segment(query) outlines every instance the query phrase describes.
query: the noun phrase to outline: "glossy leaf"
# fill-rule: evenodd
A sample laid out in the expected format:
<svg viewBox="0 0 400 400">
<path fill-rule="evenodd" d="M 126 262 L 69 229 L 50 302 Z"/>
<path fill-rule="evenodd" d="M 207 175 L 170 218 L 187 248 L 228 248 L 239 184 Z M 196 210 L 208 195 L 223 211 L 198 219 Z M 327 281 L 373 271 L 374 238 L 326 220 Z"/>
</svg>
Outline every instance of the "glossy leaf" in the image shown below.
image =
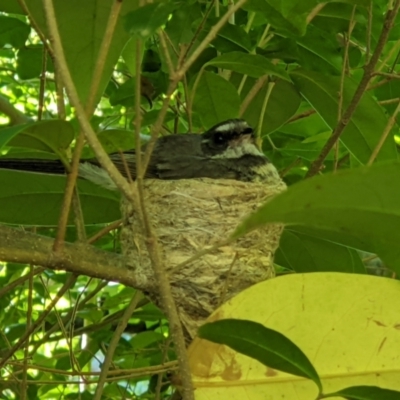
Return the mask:
<svg viewBox="0 0 400 400">
<path fill-rule="evenodd" d="M 8 142 L 9 146 L 15 146 L 40 150 L 43 151 L 50 151 L 58 154 L 62 151 L 68 148 L 74 138 L 75 133 L 73 127 L 69 122 L 60 120 L 48 120 L 46 121 L 40 121 L 35 123 Z"/>
<path fill-rule="evenodd" d="M 167 22 L 169 16 L 175 8 L 175 5 L 168 1 L 164 2 L 147 4 L 127 14 L 125 20 L 125 26 L 128 31 L 141 37 L 146 38 L 154 34 L 158 28 Z"/>
<path fill-rule="evenodd" d="M 226 69 L 241 73 L 256 78 L 258 78 L 264 75 L 269 75 L 276 76 L 290 82 L 290 78 L 284 69 L 271 63 L 269 60 L 262 56 L 254 54 L 249 54 L 241 52 L 231 52 L 229 53 L 223 54 L 209 61 L 206 65 L 216 66 L 223 69 Z"/>
<path fill-rule="evenodd" d="M 92 79 L 112 4 L 109 0 L 70 0 L 68 2 L 60 1 L 54 2 L 55 13 L 63 47 L 68 66 L 82 103 L 86 103 L 89 93 Z M 129 36 L 128 32 L 124 29 L 122 20 L 127 13 L 138 8 L 138 0 L 123 2 L 119 20 L 117 22 L 106 59 L 102 76 L 95 100 L 96 104 L 107 85 L 113 69 Z M 41 0 L 27 0 L 26 4 L 31 15 L 42 31 L 48 37 L 47 24 Z"/>
<path fill-rule="evenodd" d="M 262 13 L 266 18 L 269 23 L 279 31 L 291 34 L 299 35 L 303 35 L 306 30 L 306 14 L 297 14 L 288 16 L 284 16 L 281 9 L 279 1 L 267 0 L 248 0 L 244 7 L 246 10 Z"/>
<path fill-rule="evenodd" d="M 293 84 L 279 79 L 274 86 L 270 95 L 262 123 L 261 132 L 262 136 L 265 136 L 278 129 L 292 117 L 296 112 L 301 102 L 301 98 Z M 243 118 L 247 120 L 252 126 L 258 126 L 260 119 L 260 113 L 263 107 L 267 93 L 267 89 L 268 83 L 266 83 L 253 99 L 243 115 Z"/>
<path fill-rule="evenodd" d="M 299 227 L 287 227 L 282 234 L 279 247 L 275 255 L 275 262 L 281 266 L 288 268 L 296 272 L 329 272 L 366 273 L 365 268 L 357 251 L 352 248 L 325 238 L 323 234 L 313 235 Z"/>
<path fill-rule="evenodd" d="M 130 131 L 119 129 L 109 129 L 100 132 L 97 136 L 100 142 L 105 150 L 108 154 L 126 151 L 131 150 L 135 148 L 135 141 L 134 134 Z M 85 148 L 82 154 L 82 158 L 95 158 L 95 154 L 91 148 Z"/>
<path fill-rule="evenodd" d="M 215 48 L 219 51 L 225 53 L 225 52 L 240 51 L 248 52 L 252 51 L 254 46 L 250 38 L 249 34 L 245 31 L 243 27 L 237 25 L 233 25 L 228 23 L 229 24 L 224 25 L 215 38 L 212 43 Z M 214 18 L 209 18 L 205 27 L 200 33 L 199 38 L 200 40 L 205 39 L 204 38 L 211 28 L 218 20 Z"/>
<path fill-rule="evenodd" d="M 185 4 L 174 11 L 172 18 L 168 22 L 165 30 L 168 35 L 169 39 L 178 48 L 180 44 L 185 44 L 190 43 L 194 35 L 193 26 L 193 21 L 197 19 L 201 11 L 200 4 L 196 2 L 197 3 L 191 4 Z"/>
<path fill-rule="evenodd" d="M 339 396 L 345 399 L 350 400 L 398 400 L 400 397 L 400 391 L 382 388 L 375 386 L 353 386 L 339 391 L 325 396 L 324 398 L 334 397 Z"/>
<path fill-rule="evenodd" d="M 65 177 L 47 174 L 41 174 L 0 169 L 0 219 L 2 223 L 18 225 L 57 226 L 61 208 L 65 188 Z M 118 193 L 109 191 L 87 181 L 79 180 L 78 185 L 80 200 L 86 224 L 102 224 L 114 221 L 120 218 Z M 73 223 L 72 216 L 69 222 Z"/>
<path fill-rule="evenodd" d="M 0 15 L 0 47 L 3 47 L 5 45 L 10 45 L 16 48 L 21 48 L 25 43 L 28 38 L 30 31 L 30 27 L 19 19 Z"/>
<path fill-rule="evenodd" d="M 43 53 L 44 51 L 43 46 L 29 46 L 31 47 L 26 47 L 19 50 L 17 58 L 17 72 L 20 78 L 24 80 L 29 79 L 38 78 L 42 72 L 43 64 Z M 47 57 L 46 64 L 47 68 L 45 69 L 48 71 L 54 72 L 52 62 L 50 57 Z"/>
<path fill-rule="evenodd" d="M 0 147 L 7 146 L 21 147 L 26 149 L 30 149 L 59 154 L 68 148 L 74 138 L 75 133 L 73 127 L 69 122 L 60 120 L 46 120 L 22 125 L 18 125 L 1 130 L 0 141 Z"/>
<path fill-rule="evenodd" d="M 398 229 L 400 222 L 400 186 L 392 183 L 400 180 L 400 163 L 393 163 L 342 171 L 332 175 L 328 174 L 310 179 L 292 186 L 286 191 L 262 206 L 239 225 L 233 236 L 238 237 L 249 231 L 267 223 L 280 222 L 289 225 L 301 225 L 328 230 L 363 239 L 370 244 L 371 248 L 395 270 L 400 271 L 400 250 L 397 244 L 400 240 L 400 233 Z"/>
<path fill-rule="evenodd" d="M 303 352 L 292 342 L 281 333 L 268 328 L 258 323 L 247 320 L 225 319 L 206 324 L 200 327 L 198 333 L 199 337 L 218 343 L 226 345 L 239 352 L 257 360 L 268 367 L 313 380 L 316 385 L 321 389 L 321 384 L 318 375 L 313 366 Z"/>
<path fill-rule="evenodd" d="M 204 126 L 212 126 L 218 122 L 237 117 L 239 112 L 240 100 L 235 87 L 229 82 L 217 74 L 205 71 L 202 75 L 198 84 L 193 103 L 193 110 L 198 113 Z"/>
<path fill-rule="evenodd" d="M 314 71 L 319 71 L 325 74 L 329 73 L 339 75 L 343 65 L 342 52 L 338 44 L 336 36 L 329 33 L 312 25 L 307 28 L 307 34 L 296 39 L 298 53 L 302 67 Z"/>
<path fill-rule="evenodd" d="M 341 136 L 342 143 L 346 146 L 349 151 L 360 163 L 365 164 L 369 159 L 373 150 L 378 143 L 384 129 L 387 123 L 387 118 L 382 108 L 370 94 L 366 92 L 361 100 L 359 105 Z M 330 127 L 334 129 L 337 123 L 337 114 L 332 110 L 338 110 L 339 105 L 338 96 L 340 85 L 340 77 L 334 76 L 329 76 L 320 73 L 302 70 L 295 70 L 290 75 L 294 82 L 296 87 L 307 101 L 312 105 Z M 393 135 L 389 135 L 378 155 L 377 160 L 393 160 L 397 159 L 397 155 Z M 358 83 L 347 77 L 344 84 L 343 99 L 343 111 L 347 108 L 356 89 Z"/>
</svg>

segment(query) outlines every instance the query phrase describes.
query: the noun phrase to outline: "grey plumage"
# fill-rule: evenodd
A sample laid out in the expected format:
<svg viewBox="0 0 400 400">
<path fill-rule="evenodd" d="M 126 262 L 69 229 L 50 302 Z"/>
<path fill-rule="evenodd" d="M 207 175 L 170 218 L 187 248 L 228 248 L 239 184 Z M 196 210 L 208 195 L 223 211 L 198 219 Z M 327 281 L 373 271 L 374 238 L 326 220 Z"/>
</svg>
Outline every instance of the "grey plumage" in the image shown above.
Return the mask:
<svg viewBox="0 0 400 400">
<path fill-rule="evenodd" d="M 256 147 L 253 129 L 244 120 L 232 119 L 214 126 L 202 134 L 177 134 L 160 137 L 156 142 L 145 178 L 162 179 L 189 179 L 194 178 L 233 179 L 244 181 L 262 180 L 265 173 L 265 166 L 270 163 L 263 153 Z M 9 159 L 0 159 L 0 168 L 16 169 L 47 173 L 64 173 L 64 168 L 61 162 L 57 160 Z M 106 172 L 102 170 L 96 159 L 90 159 L 83 162 L 80 168 L 80 176 L 108 188 L 114 188 Z M 136 178 L 136 152 L 132 150 L 122 154 L 116 153 L 109 156 L 123 175 L 127 176 L 126 165 L 132 178 Z"/>
</svg>

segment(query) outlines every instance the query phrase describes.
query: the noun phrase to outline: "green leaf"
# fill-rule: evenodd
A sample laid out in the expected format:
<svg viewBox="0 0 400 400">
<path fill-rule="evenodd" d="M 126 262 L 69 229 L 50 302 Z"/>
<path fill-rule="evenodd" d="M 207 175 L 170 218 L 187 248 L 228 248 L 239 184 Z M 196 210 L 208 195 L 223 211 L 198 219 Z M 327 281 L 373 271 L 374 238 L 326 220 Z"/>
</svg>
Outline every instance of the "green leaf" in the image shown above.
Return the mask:
<svg viewBox="0 0 400 400">
<path fill-rule="evenodd" d="M 0 15 L 0 48 L 8 44 L 16 48 L 21 48 L 25 43 L 28 38 L 30 31 L 30 27 L 26 24 L 17 18 L 7 17 L 3 15 Z"/>
<path fill-rule="evenodd" d="M 299 273 L 310 272 L 329 272 L 366 273 L 365 268 L 357 251 L 352 248 L 348 247 L 325 238 L 322 234 L 317 235 L 310 235 L 307 231 L 303 231 L 301 227 L 287 227 L 281 236 L 279 247 L 275 255 L 274 261 L 278 264 Z"/>
<path fill-rule="evenodd" d="M 306 15 L 295 15 L 288 18 L 283 15 L 280 9 L 279 3 L 275 1 L 263 0 L 248 0 L 243 7 L 245 10 L 252 11 L 263 14 L 267 20 L 269 24 L 278 30 L 278 32 L 284 32 L 293 35 L 304 35 L 306 31 Z"/>
<path fill-rule="evenodd" d="M 193 23 L 199 16 L 201 12 L 200 4 L 197 2 L 193 4 L 185 4 L 180 7 L 173 12 L 172 18 L 168 22 L 165 31 L 167 34 L 170 41 L 178 48 L 180 44 L 188 44 L 193 39 L 194 33 L 192 27 Z"/>
<path fill-rule="evenodd" d="M 150 110 L 143 115 L 142 123 L 142 127 L 146 127 L 155 123 L 158 117 L 159 111 L 160 110 Z M 172 111 L 168 110 L 166 116 L 163 123 L 167 123 L 175 119 L 176 115 Z"/>
<path fill-rule="evenodd" d="M 267 223 L 279 222 L 288 225 L 299 225 L 328 230 L 348 236 L 366 241 L 370 246 L 370 251 L 378 254 L 387 264 L 391 268 L 400 273 L 400 232 L 398 228 L 400 221 L 400 186 L 393 183 L 400 181 L 400 162 L 389 164 L 378 164 L 368 168 L 364 167 L 315 177 L 291 186 L 287 191 L 277 196 L 262 206 L 258 210 L 243 221 L 234 232 L 233 237 L 238 237 Z"/>
<path fill-rule="evenodd" d="M 338 44 L 337 37 L 327 32 L 312 25 L 307 28 L 307 34 L 296 39 L 297 46 L 297 54 L 299 55 L 302 68 L 322 72 L 326 75 L 328 73 L 339 75 L 343 64 L 341 47 Z"/>
<path fill-rule="evenodd" d="M 66 182 L 64 176 L 51 175 L 0 169 L 0 219 L 2 223 L 17 225 L 56 226 L 59 218 Z M 88 181 L 78 180 L 78 187 L 84 218 L 86 224 L 102 224 L 117 220 L 120 216 L 118 194 L 100 187 Z M 73 219 L 71 215 L 68 223 L 73 224 Z"/>
<path fill-rule="evenodd" d="M 325 395 L 324 398 L 335 397 L 339 396 L 348 400 L 398 400 L 400 397 L 400 391 L 382 388 L 375 386 L 353 386 L 328 395 Z"/>
<path fill-rule="evenodd" d="M 68 67 L 82 103 L 86 102 L 88 98 L 92 80 L 110 12 L 113 3 L 108 0 L 70 0 L 54 2 L 55 13 L 58 27 Z M 108 83 L 115 65 L 120 55 L 122 50 L 129 38 L 129 34 L 124 29 L 122 20 L 127 13 L 138 7 L 138 0 L 123 1 L 120 18 L 118 19 L 107 55 L 99 87 L 95 97 L 95 105 L 103 93 Z M 32 17 L 45 35 L 49 38 L 46 20 L 41 0 L 27 0 L 26 4 Z"/>
<path fill-rule="evenodd" d="M 165 338 L 162 334 L 157 332 L 152 331 L 148 331 L 146 332 L 142 332 L 135 335 L 130 341 L 131 344 L 134 350 L 137 351 L 147 348 L 152 345 L 153 347 L 157 347 L 157 342 L 161 342 L 166 339 Z"/>
<path fill-rule="evenodd" d="M 104 149 L 108 154 L 115 153 L 120 151 L 124 151 L 131 150 L 135 148 L 135 143 L 134 132 L 120 129 L 109 129 L 100 132 L 97 136 Z M 92 149 L 88 147 L 85 147 L 82 153 L 82 158 L 94 158 L 95 155 Z"/>
<path fill-rule="evenodd" d="M 237 25 L 233 25 L 228 23 L 223 26 L 216 37 L 212 43 L 215 48 L 219 51 L 223 53 L 235 51 L 244 51 L 247 53 L 253 50 L 254 46 L 248 34 L 243 27 Z M 200 40 L 204 39 L 209 32 L 212 27 L 217 23 L 218 19 L 216 18 L 210 18 L 207 22 L 206 27 L 200 32 L 199 37 Z"/>
<path fill-rule="evenodd" d="M 291 81 L 288 75 L 284 69 L 271 63 L 268 59 L 260 55 L 243 53 L 244 52 L 230 52 L 217 57 L 207 62 L 206 66 L 214 66 L 225 69 L 231 70 L 256 78 L 258 78 L 264 75 L 273 75 L 290 82 Z"/>
<path fill-rule="evenodd" d="M 137 44 L 136 38 L 132 37 L 127 43 L 124 48 L 121 55 L 125 62 L 131 75 L 134 76 L 136 75 L 136 42 Z M 143 56 L 143 52 L 145 50 L 141 47 L 142 54 Z"/>
<path fill-rule="evenodd" d="M 0 148 L 5 146 L 5 145 L 48 152 L 63 156 L 65 151 L 69 146 L 74 138 L 74 130 L 72 126 L 69 122 L 61 120 L 47 120 L 20 125 L 0 130 Z"/>
<path fill-rule="evenodd" d="M 281 333 L 268 328 L 258 323 L 248 320 L 224 319 L 201 326 L 198 331 L 199 337 L 209 340 L 213 342 L 226 345 L 239 352 L 257 360 L 268 367 L 313 380 L 321 391 L 321 383 L 318 375 L 315 369 L 304 353 L 297 346 Z"/>
<path fill-rule="evenodd" d="M 29 124 L 25 124 L 17 125 L 1 129 L 0 132 L 0 149 L 7 145 L 9 141 L 21 132 L 22 132 L 28 127 L 32 126 L 35 123 L 27 123 Z"/>
<path fill-rule="evenodd" d="M 217 74 L 205 71 L 201 76 L 195 95 L 193 105 L 193 110 L 199 114 L 204 126 L 211 126 L 224 120 L 234 118 L 238 116 L 240 104 L 240 98 L 234 86 L 229 82 Z"/>
<path fill-rule="evenodd" d="M 133 313 L 133 317 L 142 319 L 146 321 L 158 321 L 162 319 L 165 319 L 165 316 L 158 307 L 155 306 L 155 305 L 151 303 L 147 305 L 142 307 L 138 310 L 137 310 Z"/>
<path fill-rule="evenodd" d="M 24 80 L 31 79 L 39 77 L 42 71 L 43 59 L 43 53 L 44 51 L 43 46 L 31 46 L 29 47 L 24 47 L 18 51 L 17 60 L 17 68 L 16 70 L 20 78 Z M 53 72 L 54 70 L 52 64 L 51 58 L 47 56 L 46 66 L 47 66 L 46 70 Z"/>
<path fill-rule="evenodd" d="M 382 108 L 371 95 L 370 93 L 366 92 L 360 102 L 350 121 L 348 123 L 341 137 L 341 141 L 349 151 L 360 163 L 364 164 L 368 161 L 373 150 L 378 143 L 387 123 L 387 118 Z M 339 108 L 338 96 L 340 85 L 340 77 L 330 76 L 320 73 L 302 70 L 294 70 L 290 75 L 297 88 L 306 100 L 312 105 L 333 131 L 337 123 L 337 112 L 333 112 Z M 377 160 L 396 160 L 398 156 L 392 134 L 388 136 L 378 155 Z M 343 111 L 347 108 L 358 85 L 354 80 L 346 77 L 344 82 L 343 101 Z"/>
<path fill-rule="evenodd" d="M 263 118 L 261 132 L 262 136 L 265 136 L 278 129 L 292 117 L 296 112 L 301 102 L 301 98 L 293 84 L 279 79 L 274 86 L 268 100 L 266 111 Z M 259 126 L 260 115 L 267 92 L 267 82 L 264 85 L 251 102 L 247 108 L 243 116 L 252 126 Z"/>
<path fill-rule="evenodd" d="M 173 12 L 176 7 L 175 5 L 167 1 L 158 3 L 147 4 L 127 14 L 125 18 L 125 27 L 130 33 L 135 34 L 143 38 L 146 38 L 155 34 L 156 30 L 167 22 L 169 15 Z"/>
<path fill-rule="evenodd" d="M 111 105 L 114 106 L 118 105 L 118 104 L 126 106 L 133 106 L 135 101 L 135 78 L 130 78 L 114 91 L 111 94 L 109 100 Z"/>
<path fill-rule="evenodd" d="M 21 14 L 25 15 L 26 14 L 22 9 L 17 0 L 11 0 L 13 1 L 7 0 L 5 1 L 0 1 L 0 11 L 13 14 Z"/>
</svg>

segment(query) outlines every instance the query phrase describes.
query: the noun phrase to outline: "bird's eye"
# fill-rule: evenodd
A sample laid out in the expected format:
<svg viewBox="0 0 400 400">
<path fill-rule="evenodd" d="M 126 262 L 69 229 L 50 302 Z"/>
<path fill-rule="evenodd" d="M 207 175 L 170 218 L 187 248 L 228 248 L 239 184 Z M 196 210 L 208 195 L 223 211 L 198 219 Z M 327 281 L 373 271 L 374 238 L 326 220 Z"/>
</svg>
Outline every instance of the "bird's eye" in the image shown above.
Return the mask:
<svg viewBox="0 0 400 400">
<path fill-rule="evenodd" d="M 253 133 L 253 129 L 250 127 L 245 128 L 242 133 L 243 134 L 251 134 Z"/>
<path fill-rule="evenodd" d="M 214 137 L 214 142 L 217 144 L 221 144 L 225 142 L 225 139 L 223 135 L 221 134 L 216 134 Z"/>
</svg>

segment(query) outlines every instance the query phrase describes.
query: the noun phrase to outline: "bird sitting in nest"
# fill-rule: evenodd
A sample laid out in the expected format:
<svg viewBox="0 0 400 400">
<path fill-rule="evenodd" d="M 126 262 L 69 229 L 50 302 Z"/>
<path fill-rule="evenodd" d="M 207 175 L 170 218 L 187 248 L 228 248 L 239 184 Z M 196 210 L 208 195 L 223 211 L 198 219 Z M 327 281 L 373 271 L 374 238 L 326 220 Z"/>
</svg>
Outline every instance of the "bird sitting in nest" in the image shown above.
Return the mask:
<svg viewBox="0 0 400 400">
<path fill-rule="evenodd" d="M 232 119 L 217 124 L 202 134 L 176 134 L 164 136 L 157 139 L 146 174 L 144 178 L 170 180 L 201 178 L 222 179 L 233 179 L 246 182 L 263 180 L 270 175 L 270 164 L 267 158 L 258 148 L 255 143 L 254 129 L 245 121 L 240 119 Z M 66 171 L 60 160 L 0 158 L 0 168 L 29 171 L 34 172 L 60 174 Z M 79 173 L 80 177 L 90 180 L 109 189 L 115 189 L 115 185 L 101 167 L 96 159 L 89 159 L 81 162 Z M 110 154 L 111 159 L 123 175 L 127 176 L 126 165 L 128 165 L 130 175 L 134 180 L 136 176 L 135 150 L 123 152 L 124 161 L 120 153 Z"/>
<path fill-rule="evenodd" d="M 182 264 L 201 250 L 219 243 L 229 236 L 243 218 L 274 195 L 284 190 L 285 186 L 275 168 L 257 146 L 253 129 L 244 120 L 232 119 L 217 124 L 202 134 L 177 134 L 157 138 L 144 181 L 146 211 L 150 217 L 161 248 L 161 258 L 165 264 L 175 301 L 188 337 L 193 339 L 198 328 L 210 314 L 224 302 L 254 284 L 274 276 L 273 255 L 278 246 L 282 225 L 271 225 L 250 233 L 234 242 L 219 248 L 189 264 Z M 127 267 L 133 270 L 142 290 L 157 304 L 161 306 L 157 283 L 154 279 L 151 262 L 146 251 L 146 238 L 142 233 L 139 216 L 131 203 L 122 198 L 121 208 L 124 222 L 121 231 L 121 249 L 127 260 Z M 49 173 L 64 173 L 63 164 L 56 160 L 20 160 L 0 159 L 0 167 Z M 79 171 L 80 176 L 110 189 L 116 188 L 108 175 L 94 159 L 82 161 Z M 110 154 L 111 158 L 122 174 L 127 175 L 126 164 L 133 180 L 136 175 L 135 150 L 123 154 Z"/>
</svg>

